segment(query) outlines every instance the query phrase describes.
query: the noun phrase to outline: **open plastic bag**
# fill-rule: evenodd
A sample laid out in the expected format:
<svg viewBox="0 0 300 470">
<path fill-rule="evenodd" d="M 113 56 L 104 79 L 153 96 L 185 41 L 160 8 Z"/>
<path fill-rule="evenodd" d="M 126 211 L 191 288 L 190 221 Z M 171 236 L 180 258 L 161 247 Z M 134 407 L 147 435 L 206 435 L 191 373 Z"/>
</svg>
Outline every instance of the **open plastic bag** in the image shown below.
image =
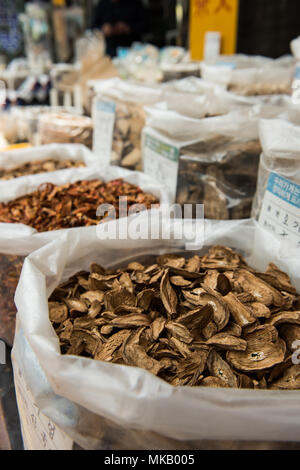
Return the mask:
<svg viewBox="0 0 300 470">
<path fill-rule="evenodd" d="M 73 114 L 63 113 L 50 113 L 42 116 L 39 120 L 38 127 L 39 137 L 41 144 L 60 143 L 75 143 L 84 145 L 91 149 L 93 140 L 93 124 L 92 119 L 86 116 L 81 116 Z"/>
<path fill-rule="evenodd" d="M 146 127 L 143 132 L 143 154 L 144 172 L 161 181 L 169 188 L 177 202 L 181 204 L 196 203 L 205 203 L 205 217 L 212 219 L 234 219 L 247 218 L 250 214 L 252 201 L 256 188 L 256 182 L 259 159 L 261 149 L 258 137 L 258 118 L 262 115 L 269 116 L 278 113 L 278 108 L 268 107 L 251 108 L 238 111 L 233 111 L 226 115 L 201 119 L 193 119 L 174 112 L 162 110 L 157 108 L 146 108 L 148 116 Z"/>
<path fill-rule="evenodd" d="M 71 228 L 38 233 L 32 228 L 22 224 L 0 223 L 0 277 L 1 283 L 0 290 L 1 297 L 0 304 L 0 338 L 4 339 L 11 344 L 14 332 L 15 309 L 13 301 L 14 288 L 16 288 L 23 261 L 23 257 L 54 239 L 60 238 L 64 232 L 92 232 L 95 227 L 87 227 Z M 110 167 L 110 168 L 100 169 L 90 168 L 62 170 L 50 173 L 22 177 L 7 181 L 0 181 L 0 202 L 12 201 L 18 197 L 36 190 L 42 183 L 52 183 L 60 185 L 70 182 L 76 182 L 82 180 L 98 179 L 108 181 L 118 178 L 122 178 L 126 181 L 140 187 L 145 191 L 156 196 L 161 204 L 170 205 L 171 199 L 166 189 L 147 176 L 138 172 L 133 172 L 119 168 Z M 78 156 L 78 148 L 85 152 L 89 158 L 90 152 L 86 148 L 74 145 L 64 146 L 49 146 L 43 147 L 40 153 L 37 148 L 32 149 L 33 154 L 36 152 L 46 158 L 49 154 L 53 155 L 52 149 L 62 156 L 65 152 L 69 157 L 73 153 Z M 20 161 L 28 156 L 28 151 L 19 152 Z"/>
<path fill-rule="evenodd" d="M 15 328 L 16 307 L 14 301 L 15 290 L 17 286 L 25 257 L 45 244 L 43 240 L 35 237 L 33 229 L 20 224 L 10 225 L 0 223 L 0 339 L 5 341 L 7 344 L 12 345 L 14 336 Z"/>
<path fill-rule="evenodd" d="M 157 88 L 134 84 L 123 81 L 117 78 L 109 80 L 94 82 L 94 90 L 96 94 L 93 107 L 94 135 L 93 150 L 97 155 L 101 155 L 107 164 L 117 165 L 130 169 L 141 170 L 141 136 L 142 130 L 145 124 L 145 115 L 143 107 L 158 102 L 161 98 L 161 90 Z"/>
<path fill-rule="evenodd" d="M 89 149 L 82 145 L 78 144 L 48 144 L 50 145 L 36 146 L 38 147 L 20 149 L 7 152 L 0 152 L 0 183 L 1 181 L 1 170 L 12 170 L 28 163 L 37 162 L 45 162 L 45 172 L 53 171 L 53 165 L 48 166 L 47 163 L 50 160 L 54 160 L 63 163 L 63 161 L 72 161 L 76 163 L 82 163 L 82 166 L 85 166 L 89 168 L 99 165 L 94 154 Z M 25 172 L 29 172 L 27 168 Z"/>
<path fill-rule="evenodd" d="M 269 58 L 257 56 L 249 56 L 236 54 L 236 55 L 219 57 L 215 63 L 207 63 L 203 62 L 201 65 L 201 75 L 203 79 L 227 87 L 228 90 L 238 94 L 247 96 L 256 95 L 284 94 L 289 94 L 291 90 L 291 86 L 295 69 L 295 65 L 292 57 L 288 56 L 273 60 Z"/>
<path fill-rule="evenodd" d="M 25 261 L 16 296 L 18 311 L 18 332 L 15 339 L 13 354 L 14 371 L 16 384 L 22 376 L 31 392 L 35 407 L 65 433 L 72 440 L 86 449 L 199 449 L 203 440 L 296 441 L 300 440 L 300 426 L 298 415 L 300 400 L 300 391 L 279 391 L 236 389 L 216 389 L 197 387 L 174 387 L 142 369 L 97 361 L 82 357 L 61 355 L 58 340 L 48 316 L 48 297 L 58 285 L 80 270 L 88 268 L 91 262 L 97 262 L 106 267 L 117 266 L 146 254 L 158 254 L 185 249 L 184 239 L 176 247 L 165 240 L 110 240 L 102 241 L 97 238 L 95 231 L 65 234 L 60 239 L 32 254 Z M 282 253 L 280 242 L 270 234 L 262 229 L 253 220 L 224 222 L 206 221 L 204 251 L 212 244 L 225 244 L 237 250 L 245 256 L 248 263 L 256 269 L 263 270 L 271 261 L 287 272 L 299 293 L 300 287 L 300 265 L 295 253 Z M 20 408 L 23 397 L 18 397 Z"/>
<path fill-rule="evenodd" d="M 269 185 L 272 179 L 279 177 L 282 181 L 280 184 L 287 193 L 281 194 L 283 202 L 293 203 L 293 196 L 295 196 L 295 207 L 300 206 L 300 129 L 298 125 L 281 119 L 274 119 L 270 120 L 261 120 L 259 127 L 260 136 L 263 152 L 260 158 L 257 187 L 252 209 L 252 216 L 258 218 L 261 212 L 265 197 L 267 188 L 272 189 Z M 288 181 L 291 186 L 286 185 Z M 276 205 L 279 201 L 274 201 Z M 288 207 L 284 208 L 289 211 Z M 298 225 L 294 228 L 298 229 Z"/>
</svg>

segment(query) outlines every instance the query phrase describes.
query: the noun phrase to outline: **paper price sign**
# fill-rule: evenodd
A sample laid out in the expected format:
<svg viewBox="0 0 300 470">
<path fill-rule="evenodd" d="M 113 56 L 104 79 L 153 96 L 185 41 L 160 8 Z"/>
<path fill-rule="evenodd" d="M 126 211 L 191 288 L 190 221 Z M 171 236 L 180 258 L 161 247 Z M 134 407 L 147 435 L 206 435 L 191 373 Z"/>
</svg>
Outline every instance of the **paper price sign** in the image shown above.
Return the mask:
<svg viewBox="0 0 300 470">
<path fill-rule="evenodd" d="M 297 184 L 275 173 L 271 173 L 268 182 L 259 219 L 259 222 L 264 228 L 273 233 L 283 240 L 287 240 L 292 247 L 296 247 L 300 249 L 300 185 Z"/>
</svg>

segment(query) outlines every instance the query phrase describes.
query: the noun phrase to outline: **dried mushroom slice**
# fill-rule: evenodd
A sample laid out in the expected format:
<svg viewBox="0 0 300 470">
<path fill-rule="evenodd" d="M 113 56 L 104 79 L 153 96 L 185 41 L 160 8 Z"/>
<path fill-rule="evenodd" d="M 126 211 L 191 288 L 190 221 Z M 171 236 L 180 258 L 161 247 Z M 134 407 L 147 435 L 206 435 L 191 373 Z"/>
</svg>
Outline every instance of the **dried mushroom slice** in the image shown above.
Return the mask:
<svg viewBox="0 0 300 470">
<path fill-rule="evenodd" d="M 256 301 L 260 302 L 268 306 L 272 304 L 279 307 L 284 304 L 284 300 L 280 292 L 276 289 L 272 287 L 265 282 L 261 279 L 252 273 L 245 269 L 239 269 L 235 274 L 234 281 L 239 287 L 242 292 L 246 292 L 252 294 Z"/>
<path fill-rule="evenodd" d="M 238 381 L 236 376 L 231 368 L 227 362 L 223 360 L 219 354 L 215 350 L 211 350 L 208 356 L 207 363 L 208 369 L 211 375 L 223 381 L 227 386 L 232 387 L 238 387 Z"/>
<path fill-rule="evenodd" d="M 245 351 L 247 348 L 247 342 L 244 340 L 235 336 L 223 333 L 218 333 L 206 341 L 206 345 L 214 346 L 221 349 L 228 350 Z"/>
<path fill-rule="evenodd" d="M 208 304 L 195 309 L 190 311 L 178 317 L 176 322 L 181 323 L 187 327 L 192 331 L 196 329 L 202 329 L 206 327 L 210 323 L 213 318 L 214 311 L 212 305 Z"/>
<path fill-rule="evenodd" d="M 204 377 L 200 384 L 201 386 L 215 388 L 226 388 L 230 387 L 225 381 L 217 377 L 213 376 Z"/>
<path fill-rule="evenodd" d="M 278 337 L 277 329 L 270 325 L 266 325 L 257 328 L 246 336 L 245 339 L 247 342 L 247 347 L 246 351 L 229 351 L 226 356 L 229 363 L 238 370 L 249 372 L 259 371 L 261 370 L 268 369 L 282 362 L 285 358 L 286 346 L 284 341 Z"/>
<path fill-rule="evenodd" d="M 168 316 L 172 317 L 172 315 L 176 314 L 176 310 L 178 302 L 178 299 L 175 291 L 172 287 L 169 280 L 169 270 L 167 269 L 164 274 L 161 280 L 160 287 L 160 293 L 162 302 L 167 312 Z"/>
<path fill-rule="evenodd" d="M 299 390 L 300 388 L 300 365 L 292 365 L 292 366 L 285 370 L 282 377 L 276 380 L 271 384 L 270 389 L 277 390 Z"/>
<path fill-rule="evenodd" d="M 281 324 L 279 328 L 279 333 L 281 338 L 283 338 L 286 343 L 287 346 L 290 351 L 293 351 L 294 348 L 293 345 L 296 341 L 300 341 L 300 326 L 293 324 Z"/>
<path fill-rule="evenodd" d="M 51 322 L 56 323 L 63 323 L 68 317 L 68 310 L 67 306 L 58 302 L 49 302 L 49 317 Z"/>
<path fill-rule="evenodd" d="M 288 311 L 284 312 L 280 312 L 276 314 L 272 315 L 272 317 L 266 321 L 266 323 L 275 326 L 285 323 L 297 324 L 300 325 L 300 311 Z"/>
<path fill-rule="evenodd" d="M 223 298 L 224 302 L 226 303 L 233 318 L 234 322 L 238 324 L 239 326 L 244 327 L 251 324 L 255 322 L 256 318 L 252 313 L 250 309 L 246 307 L 243 303 L 239 301 L 235 294 L 230 292 L 225 296 Z"/>
<path fill-rule="evenodd" d="M 94 359 L 104 361 L 108 361 L 112 360 L 113 354 L 117 349 L 121 347 L 126 340 L 131 334 L 131 330 L 124 329 L 124 330 L 118 332 L 111 336 L 107 341 L 107 342 L 98 346 L 97 351 L 94 357 Z"/>
<path fill-rule="evenodd" d="M 265 273 L 258 273 L 257 275 L 266 282 L 278 290 L 287 292 L 292 294 L 296 294 L 296 288 L 291 284 L 290 277 L 286 273 L 281 270 L 273 263 L 269 263 Z"/>
<path fill-rule="evenodd" d="M 203 256 L 201 262 L 201 266 L 205 268 L 216 269 L 228 270 L 235 269 L 242 264 L 242 260 L 240 256 L 230 248 L 223 246 L 216 245 L 210 248 L 209 253 Z"/>
<path fill-rule="evenodd" d="M 182 324 L 175 322 L 171 321 L 168 321 L 165 325 L 165 327 L 171 334 L 173 336 L 181 341 L 185 343 L 190 343 L 193 341 L 193 337 L 190 333 L 188 329 Z"/>
<path fill-rule="evenodd" d="M 292 361 L 295 353 L 295 341 L 300 341 L 300 297 L 295 291 L 287 275 L 270 263 L 266 273 L 257 273 L 245 263 L 242 257 L 227 247 L 215 246 L 203 257 L 196 255 L 189 259 L 178 255 L 161 255 L 155 263 L 150 265 L 132 262 L 125 268 L 107 270 L 96 264 L 91 264 L 91 272 L 81 271 L 62 284 L 54 291 L 49 300 L 49 317 L 58 336 L 62 353 L 79 355 L 116 364 L 140 367 L 158 376 L 173 386 L 237 387 L 248 389 L 300 389 L 299 374 Z"/>
</svg>

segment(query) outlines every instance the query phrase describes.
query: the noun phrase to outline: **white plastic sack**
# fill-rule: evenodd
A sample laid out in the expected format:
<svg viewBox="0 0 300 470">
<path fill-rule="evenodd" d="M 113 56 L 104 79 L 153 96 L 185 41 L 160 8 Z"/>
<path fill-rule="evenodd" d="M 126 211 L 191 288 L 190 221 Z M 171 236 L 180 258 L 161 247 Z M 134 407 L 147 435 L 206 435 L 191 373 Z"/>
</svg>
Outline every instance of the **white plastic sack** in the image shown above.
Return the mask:
<svg viewBox="0 0 300 470">
<path fill-rule="evenodd" d="M 0 339 L 12 346 L 15 328 L 16 308 L 14 304 L 14 290 L 17 286 L 18 279 L 24 259 L 27 255 L 38 249 L 47 242 L 41 238 L 35 236 L 33 228 L 19 224 L 6 224 L 0 223 L 0 290 L 1 294 L 0 299 Z M 3 286 L 2 279 L 9 282 Z"/>
<path fill-rule="evenodd" d="M 46 145 L 40 146 L 9 151 L 10 152 L 0 152 L 0 169 L 10 169 L 26 163 L 40 160 L 43 161 L 50 159 L 60 160 L 58 161 L 68 160 L 81 161 L 85 163 L 86 167 L 94 167 L 98 164 L 96 157 L 88 148 L 83 145 L 77 144 L 50 144 Z"/>
<path fill-rule="evenodd" d="M 294 73 L 295 67 L 292 57 L 288 56 L 273 60 L 269 58 L 257 56 L 231 55 L 233 56 L 220 56 L 216 63 L 207 63 L 203 62 L 201 65 L 201 72 L 203 79 L 224 86 L 233 91 L 239 94 L 246 95 L 258 95 L 282 93 L 289 93 Z"/>
<path fill-rule="evenodd" d="M 0 181 L 0 202 L 9 202 L 19 197 L 34 191 L 43 183 L 52 183 L 58 185 L 62 185 L 69 182 L 76 182 L 82 180 L 88 180 L 99 179 L 106 182 L 116 179 L 121 178 L 130 183 L 140 187 L 145 192 L 150 193 L 157 197 L 161 204 L 171 205 L 171 196 L 168 191 L 160 184 L 155 181 L 150 177 L 140 172 L 134 172 L 116 167 L 107 167 L 101 168 L 94 167 L 92 168 L 81 168 L 62 170 L 54 172 L 22 177 L 7 181 Z M 74 231 L 89 230 L 85 227 L 71 228 L 40 233 L 36 235 L 48 241 L 59 237 L 65 231 Z M 3 224 L 11 227 L 15 224 Z"/>
<path fill-rule="evenodd" d="M 60 354 L 59 341 L 48 318 L 48 297 L 58 285 L 79 270 L 86 269 L 93 260 L 105 266 L 115 266 L 146 253 L 158 254 L 171 251 L 167 241 L 134 241 L 102 241 L 96 238 L 95 232 L 67 233 L 59 239 L 29 256 L 25 262 L 16 295 L 16 302 L 18 309 L 19 330 L 14 343 L 13 354 L 15 374 L 20 373 L 24 376 L 38 408 L 82 447 L 89 449 L 168 449 L 172 448 L 197 449 L 203 439 L 215 440 L 300 441 L 300 424 L 299 417 L 300 391 L 279 391 L 235 389 L 213 389 L 197 387 L 174 387 L 142 369 Z M 300 258 L 293 253 L 282 253 L 279 241 L 259 227 L 253 220 L 229 222 L 205 222 L 205 247 L 215 244 L 226 244 L 244 254 L 250 265 L 259 270 L 265 269 L 270 260 L 289 273 L 296 288 L 300 292 Z M 178 249 L 184 248 L 184 241 Z"/>
</svg>

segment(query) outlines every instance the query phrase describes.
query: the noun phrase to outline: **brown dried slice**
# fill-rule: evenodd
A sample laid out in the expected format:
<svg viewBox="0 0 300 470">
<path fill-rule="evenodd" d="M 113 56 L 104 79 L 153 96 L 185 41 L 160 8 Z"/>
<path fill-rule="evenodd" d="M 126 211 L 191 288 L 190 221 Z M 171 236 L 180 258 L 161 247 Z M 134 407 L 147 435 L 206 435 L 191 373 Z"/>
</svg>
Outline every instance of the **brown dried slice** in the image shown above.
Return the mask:
<svg viewBox="0 0 300 470">
<path fill-rule="evenodd" d="M 235 252 L 231 248 L 218 245 L 209 248 L 209 253 L 204 255 L 201 260 L 201 264 L 203 268 L 218 269 L 224 269 L 228 270 L 235 269 L 242 264 L 241 261 L 241 257 Z"/>
<path fill-rule="evenodd" d="M 202 329 L 206 327 L 210 323 L 213 318 L 213 314 L 214 312 L 213 307 L 209 304 L 198 308 L 181 315 L 176 319 L 177 323 L 181 323 L 192 331 L 195 329 Z"/>
<path fill-rule="evenodd" d="M 261 279 L 252 273 L 245 269 L 239 269 L 235 275 L 235 281 L 240 287 L 242 291 L 252 294 L 256 301 L 260 302 L 268 306 L 269 305 L 273 304 L 276 306 L 282 306 L 284 302 L 283 298 L 279 291 L 269 285 Z"/>
<path fill-rule="evenodd" d="M 94 357 L 95 351 L 96 353 L 97 348 L 101 343 L 100 337 L 96 335 L 91 332 L 84 330 L 79 330 L 81 329 L 76 330 L 74 329 L 71 336 L 70 340 L 71 346 L 79 344 L 84 344 L 84 351 L 86 351 L 90 356 Z"/>
<path fill-rule="evenodd" d="M 111 334 L 113 330 L 113 326 L 109 325 L 104 325 L 103 327 L 102 325 L 100 332 L 104 335 Z"/>
<path fill-rule="evenodd" d="M 292 294 L 296 294 L 296 288 L 291 284 L 290 277 L 286 273 L 281 270 L 273 263 L 269 263 L 265 273 L 257 273 L 256 275 L 275 288 L 281 291 L 285 291 Z"/>
<path fill-rule="evenodd" d="M 123 344 L 123 358 L 127 364 L 133 366 L 140 367 L 156 375 L 163 369 L 163 364 L 162 364 L 153 358 L 148 355 L 143 348 L 143 347 L 138 344 L 143 330 L 142 328 L 135 333 L 128 337 Z"/>
<path fill-rule="evenodd" d="M 85 301 L 77 299 L 75 299 L 69 298 L 71 299 L 66 299 L 64 300 L 68 307 L 68 308 L 76 311 L 82 313 L 87 313 L 88 311 L 88 307 Z"/>
<path fill-rule="evenodd" d="M 104 292 L 94 290 L 92 291 L 88 291 L 81 294 L 80 299 L 83 300 L 87 301 L 91 304 L 95 301 L 102 302 L 104 297 Z"/>
<path fill-rule="evenodd" d="M 251 378 L 244 374 L 238 373 L 237 375 L 239 388 L 248 389 L 252 389 L 254 388 L 254 384 Z"/>
<path fill-rule="evenodd" d="M 185 343 L 190 343 L 193 341 L 193 337 L 190 333 L 189 331 L 184 325 L 177 322 L 170 321 L 166 323 L 165 328 L 176 338 Z"/>
<path fill-rule="evenodd" d="M 70 319 L 68 319 L 61 323 L 56 331 L 56 332 L 58 335 L 61 342 L 69 342 L 73 331 L 73 324 Z"/>
<path fill-rule="evenodd" d="M 191 352 L 186 343 L 183 342 L 179 339 L 175 337 L 171 337 L 169 341 L 170 345 L 176 350 L 184 357 L 186 358 L 190 356 L 191 354 Z"/>
<path fill-rule="evenodd" d="M 125 272 L 120 276 L 119 281 L 122 287 L 127 289 L 131 294 L 133 293 L 134 289 L 131 278 L 127 272 Z"/>
<path fill-rule="evenodd" d="M 181 276 L 171 276 L 170 278 L 170 282 L 174 285 L 180 287 L 187 287 L 191 285 L 192 283 L 192 282 L 188 280 Z"/>
<path fill-rule="evenodd" d="M 235 336 L 223 333 L 219 333 L 207 340 L 206 344 L 211 346 L 215 346 L 221 349 L 229 350 L 244 351 L 247 349 L 247 342 L 244 340 Z"/>
<path fill-rule="evenodd" d="M 165 254 L 167 255 L 162 255 L 157 257 L 157 263 L 161 266 L 171 267 L 170 266 L 177 268 L 183 268 L 183 265 L 184 267 L 186 261 L 184 257 L 181 257 L 177 255 L 169 254 Z"/>
<path fill-rule="evenodd" d="M 279 327 L 279 333 L 281 337 L 285 340 L 286 344 L 290 351 L 293 351 L 293 343 L 296 341 L 300 341 L 300 326 L 293 324 L 284 324 Z"/>
<path fill-rule="evenodd" d="M 114 352 L 119 348 L 122 346 L 122 345 L 131 334 L 131 330 L 124 329 L 116 333 L 109 338 L 106 343 L 102 344 L 97 350 L 96 355 L 95 353 L 94 359 L 104 361 L 111 360 Z"/>
<path fill-rule="evenodd" d="M 90 266 L 90 271 L 91 273 L 95 273 L 103 275 L 107 274 L 106 273 L 106 269 L 104 268 L 100 265 L 96 263 L 92 263 Z"/>
<path fill-rule="evenodd" d="M 246 306 L 249 309 L 253 316 L 254 316 L 257 318 L 270 318 L 271 316 L 271 312 L 269 308 L 264 304 L 260 302 L 250 302 L 252 303 L 247 303 Z"/>
<path fill-rule="evenodd" d="M 206 340 L 207 340 L 212 337 L 216 334 L 217 334 L 218 330 L 218 329 L 214 321 L 212 321 L 202 330 L 202 334 Z"/>
<path fill-rule="evenodd" d="M 190 280 L 196 279 L 194 280 L 201 279 L 205 276 L 204 275 L 203 273 L 188 271 L 187 269 L 179 268 L 171 266 L 169 269 L 170 273 L 180 276 L 181 276 L 186 279 L 192 279 Z"/>
<path fill-rule="evenodd" d="M 292 366 L 285 370 L 282 377 L 276 380 L 271 384 L 270 389 L 277 390 L 299 390 L 300 388 L 300 365 L 292 365 Z"/>
<path fill-rule="evenodd" d="M 124 328 L 134 328 L 144 326 L 149 326 L 150 324 L 150 320 L 147 315 L 141 314 L 129 314 L 127 315 L 119 316 L 111 320 L 110 324 L 115 327 Z"/>
<path fill-rule="evenodd" d="M 151 323 L 150 328 L 152 337 L 155 342 L 158 339 L 165 327 L 166 321 L 163 317 L 158 317 Z"/>
<path fill-rule="evenodd" d="M 235 322 L 242 327 L 243 327 L 255 322 L 256 318 L 252 314 L 250 310 L 243 303 L 238 300 L 236 296 L 233 292 L 229 292 L 226 296 L 223 297 L 224 302 L 226 303 Z"/>
<path fill-rule="evenodd" d="M 300 325 L 300 311 L 283 311 L 285 312 L 280 312 L 276 314 L 272 315 L 272 317 L 266 321 L 266 324 L 277 326 L 284 323 L 296 324 Z"/>
<path fill-rule="evenodd" d="M 65 304 L 61 304 L 58 302 L 49 302 L 49 317 L 51 322 L 56 323 L 61 323 L 67 320 L 68 316 L 68 309 L 66 305 Z"/>
<path fill-rule="evenodd" d="M 222 273 L 220 273 L 216 270 L 209 270 L 205 276 L 203 284 L 213 290 L 217 291 L 223 295 L 225 295 L 229 292 L 231 291 L 231 285 L 230 281 L 226 275 Z"/>
<path fill-rule="evenodd" d="M 150 308 L 150 306 L 155 294 L 155 290 L 153 289 L 144 289 L 143 291 L 139 292 L 139 294 L 137 296 L 137 306 L 141 308 L 146 311 Z"/>
<path fill-rule="evenodd" d="M 134 295 L 125 288 L 121 288 L 120 290 L 112 290 L 106 293 L 104 297 L 104 301 L 105 307 L 108 310 L 113 311 L 120 306 L 125 306 L 123 305 L 132 306 L 136 307 L 136 299 Z"/>
<path fill-rule="evenodd" d="M 208 354 L 207 364 L 209 371 L 211 375 L 218 378 L 224 382 L 230 387 L 238 387 L 238 383 L 237 378 L 228 363 L 224 361 L 218 353 L 214 349 Z"/>
<path fill-rule="evenodd" d="M 243 331 L 241 326 L 236 323 L 232 322 L 229 322 L 226 327 L 226 328 L 221 331 L 224 333 L 229 334 L 237 337 L 241 337 Z"/>
<path fill-rule="evenodd" d="M 172 287 L 169 280 L 169 270 L 167 269 L 164 274 L 161 280 L 160 287 L 160 291 L 161 299 L 166 310 L 169 316 L 175 315 L 178 302 L 178 299 L 175 291 Z"/>
<path fill-rule="evenodd" d="M 142 271 L 140 272 L 144 271 L 145 267 L 141 264 L 136 262 L 131 262 L 130 264 L 129 262 L 127 269 L 131 271 Z"/>
<path fill-rule="evenodd" d="M 285 342 L 278 337 L 277 329 L 270 325 L 265 325 L 260 327 L 259 327 L 253 332 L 248 334 L 245 338 L 247 342 L 247 347 L 246 351 L 229 351 L 226 356 L 229 363 L 236 369 L 247 372 L 252 372 L 267 369 L 275 365 L 280 363 L 284 360 L 286 349 Z"/>
<path fill-rule="evenodd" d="M 197 255 L 195 255 L 187 261 L 185 265 L 185 269 L 188 271 L 195 272 L 199 272 L 199 271 L 201 267 L 201 261 L 199 256 Z"/>
<path fill-rule="evenodd" d="M 112 283 L 115 278 L 119 277 L 119 274 L 111 275 L 105 275 L 96 273 L 92 273 L 89 277 L 88 281 L 89 283 L 89 289 L 92 290 L 107 290 L 109 283 L 113 284 Z"/>
<path fill-rule="evenodd" d="M 205 377 L 201 382 L 200 385 L 204 387 L 219 388 L 228 388 L 229 386 L 226 382 L 218 377 L 212 376 L 207 376 L 209 377 Z"/>
</svg>

